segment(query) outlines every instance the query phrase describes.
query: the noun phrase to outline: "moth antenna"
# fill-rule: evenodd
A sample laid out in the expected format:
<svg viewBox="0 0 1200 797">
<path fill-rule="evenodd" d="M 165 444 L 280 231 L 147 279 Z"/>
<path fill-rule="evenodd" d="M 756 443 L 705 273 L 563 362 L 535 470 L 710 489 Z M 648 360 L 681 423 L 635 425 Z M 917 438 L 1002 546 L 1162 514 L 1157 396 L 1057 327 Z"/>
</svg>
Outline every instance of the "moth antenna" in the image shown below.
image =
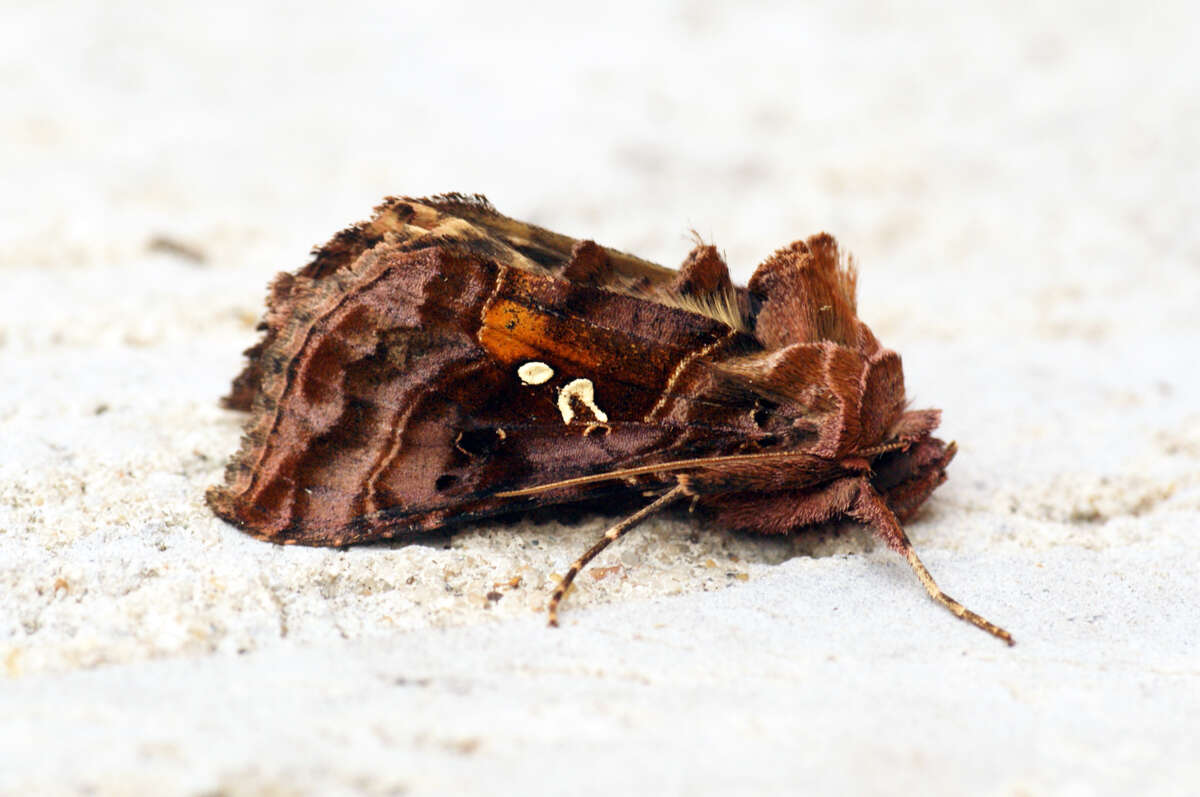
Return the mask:
<svg viewBox="0 0 1200 797">
<path fill-rule="evenodd" d="M 866 458 L 874 457 L 882 454 L 903 449 L 911 443 L 900 441 L 877 445 L 872 447 L 859 449 L 854 452 L 855 456 Z"/>
<path fill-rule="evenodd" d="M 970 623 L 1012 646 L 1015 642 L 1009 632 L 968 609 L 942 591 L 918 556 L 906 534 L 882 497 L 868 485 L 864 485 L 857 502 L 849 514 L 868 525 L 891 547 L 905 557 L 910 566 L 932 599 L 946 608 L 957 617 Z"/>
<path fill-rule="evenodd" d="M 762 452 L 762 453 L 693 458 L 615 470 L 553 482 L 515 490 L 493 493 L 493 497 L 501 498 L 522 497 L 562 488 L 574 487 L 635 476 L 663 473 L 697 467 L 764 460 L 811 459 L 811 455 L 788 452 Z"/>
<path fill-rule="evenodd" d="M 549 626 L 558 627 L 557 613 L 558 607 L 578 573 L 597 555 L 610 544 L 618 539 L 638 523 L 683 496 L 685 492 L 683 485 L 677 485 L 651 503 L 626 518 L 606 531 L 603 537 L 571 565 L 564 577 L 552 594 L 549 605 Z"/>
</svg>

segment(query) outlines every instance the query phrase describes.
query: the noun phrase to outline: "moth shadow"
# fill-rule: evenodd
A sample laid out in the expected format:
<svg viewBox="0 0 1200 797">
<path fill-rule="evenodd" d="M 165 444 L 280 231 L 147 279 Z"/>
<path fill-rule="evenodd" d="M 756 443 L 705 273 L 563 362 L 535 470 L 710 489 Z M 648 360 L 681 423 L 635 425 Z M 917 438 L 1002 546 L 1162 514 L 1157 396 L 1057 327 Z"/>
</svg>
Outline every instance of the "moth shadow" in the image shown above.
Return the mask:
<svg viewBox="0 0 1200 797">
<path fill-rule="evenodd" d="M 366 543 L 366 547 L 392 550 L 415 546 L 445 549 L 453 548 L 454 539 L 474 532 L 527 533 L 533 528 L 553 526 L 568 527 L 602 525 L 601 531 L 632 513 L 645 503 L 645 499 L 636 496 L 608 494 L 569 503 L 529 508 L 518 508 L 474 517 L 458 519 L 443 527 L 406 536 Z M 598 517 L 602 523 L 590 522 Z"/>
<path fill-rule="evenodd" d="M 767 535 L 729 529 L 701 511 L 691 511 L 685 507 L 672 507 L 639 524 L 609 550 L 633 547 L 651 552 L 658 548 L 670 548 L 675 554 L 692 558 L 700 565 L 711 559 L 752 564 L 778 565 L 798 557 L 821 558 L 842 555 L 862 555 L 873 551 L 881 544 L 865 526 L 849 521 L 833 521 L 805 527 L 791 534 Z M 600 539 L 604 532 L 646 504 L 646 499 L 636 494 L 608 494 L 570 503 L 512 510 L 463 520 L 444 527 L 400 538 L 369 543 L 367 547 L 391 550 L 412 546 L 448 550 L 472 534 L 494 534 L 535 535 L 542 540 L 551 537 L 566 545 L 565 536 L 575 537 L 575 544 L 585 546 Z"/>
<path fill-rule="evenodd" d="M 698 515 L 691 515 L 691 524 L 696 527 L 695 537 L 712 537 L 719 541 L 722 550 L 749 563 L 778 565 L 798 557 L 821 558 L 842 555 L 861 555 L 873 552 L 880 543 L 871 531 L 860 524 L 847 521 L 832 521 L 808 526 L 789 534 L 767 535 L 728 529 L 712 519 Z"/>
</svg>

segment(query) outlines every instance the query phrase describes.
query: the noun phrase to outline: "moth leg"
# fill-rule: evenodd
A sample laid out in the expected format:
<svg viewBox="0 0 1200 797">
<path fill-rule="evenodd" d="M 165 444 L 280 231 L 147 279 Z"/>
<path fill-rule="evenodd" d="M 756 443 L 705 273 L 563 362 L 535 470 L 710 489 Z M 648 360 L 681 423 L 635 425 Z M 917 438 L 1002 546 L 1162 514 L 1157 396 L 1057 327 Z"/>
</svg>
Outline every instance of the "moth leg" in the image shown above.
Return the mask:
<svg viewBox="0 0 1200 797">
<path fill-rule="evenodd" d="M 678 485 L 654 501 L 607 530 L 603 537 L 571 565 L 564 577 L 552 594 L 549 605 L 549 626 L 558 627 L 557 613 L 558 607 L 576 576 L 591 560 L 610 544 L 618 539 L 638 523 L 681 497 L 684 493 L 684 486 Z"/>
<path fill-rule="evenodd" d="M 949 610 L 956 616 L 972 624 L 1012 646 L 1015 642 L 1009 632 L 968 609 L 942 591 L 918 556 L 906 534 L 884 500 L 874 489 L 864 485 L 856 502 L 848 514 L 867 524 L 892 548 L 904 556 L 931 598 Z"/>
</svg>

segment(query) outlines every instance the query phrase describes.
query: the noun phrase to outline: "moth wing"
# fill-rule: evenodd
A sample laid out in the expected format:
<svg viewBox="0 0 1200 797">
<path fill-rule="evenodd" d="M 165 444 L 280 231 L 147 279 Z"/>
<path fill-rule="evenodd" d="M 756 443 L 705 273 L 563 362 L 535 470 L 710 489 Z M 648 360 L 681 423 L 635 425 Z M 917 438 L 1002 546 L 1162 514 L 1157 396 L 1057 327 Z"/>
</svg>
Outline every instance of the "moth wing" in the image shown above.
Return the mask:
<svg viewBox="0 0 1200 797">
<path fill-rule="evenodd" d="M 279 313 L 255 360 L 258 384 L 242 449 L 230 463 L 225 484 L 212 489 L 207 498 L 216 512 L 254 535 L 281 542 L 334 546 L 394 536 L 510 509 L 514 501 L 496 498 L 493 493 L 689 454 L 719 453 L 744 442 L 734 421 L 726 428 L 715 415 L 706 428 L 684 428 L 653 418 L 665 385 L 695 353 L 732 336 L 729 328 L 710 318 L 496 262 L 467 248 L 440 245 L 413 250 L 383 243 L 325 275 L 289 277 L 286 313 Z M 558 493 L 537 500 L 570 500 Z"/>
</svg>

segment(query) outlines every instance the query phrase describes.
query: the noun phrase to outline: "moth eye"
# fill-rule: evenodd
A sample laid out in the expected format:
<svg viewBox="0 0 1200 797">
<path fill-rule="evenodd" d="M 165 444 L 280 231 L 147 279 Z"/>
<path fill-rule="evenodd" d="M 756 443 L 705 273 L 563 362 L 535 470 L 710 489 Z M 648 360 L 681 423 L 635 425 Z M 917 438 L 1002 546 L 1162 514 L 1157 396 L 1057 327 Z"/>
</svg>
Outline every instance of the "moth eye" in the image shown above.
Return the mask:
<svg viewBox="0 0 1200 797">
<path fill-rule="evenodd" d="M 506 436 L 503 430 L 494 428 L 482 428 L 460 432 L 455 442 L 456 448 L 469 456 L 476 457 L 489 455 L 497 449 L 500 443 Z"/>
<path fill-rule="evenodd" d="M 435 484 L 435 489 L 439 492 L 444 492 L 458 482 L 458 477 L 451 474 L 443 474 L 436 479 Z"/>
</svg>

